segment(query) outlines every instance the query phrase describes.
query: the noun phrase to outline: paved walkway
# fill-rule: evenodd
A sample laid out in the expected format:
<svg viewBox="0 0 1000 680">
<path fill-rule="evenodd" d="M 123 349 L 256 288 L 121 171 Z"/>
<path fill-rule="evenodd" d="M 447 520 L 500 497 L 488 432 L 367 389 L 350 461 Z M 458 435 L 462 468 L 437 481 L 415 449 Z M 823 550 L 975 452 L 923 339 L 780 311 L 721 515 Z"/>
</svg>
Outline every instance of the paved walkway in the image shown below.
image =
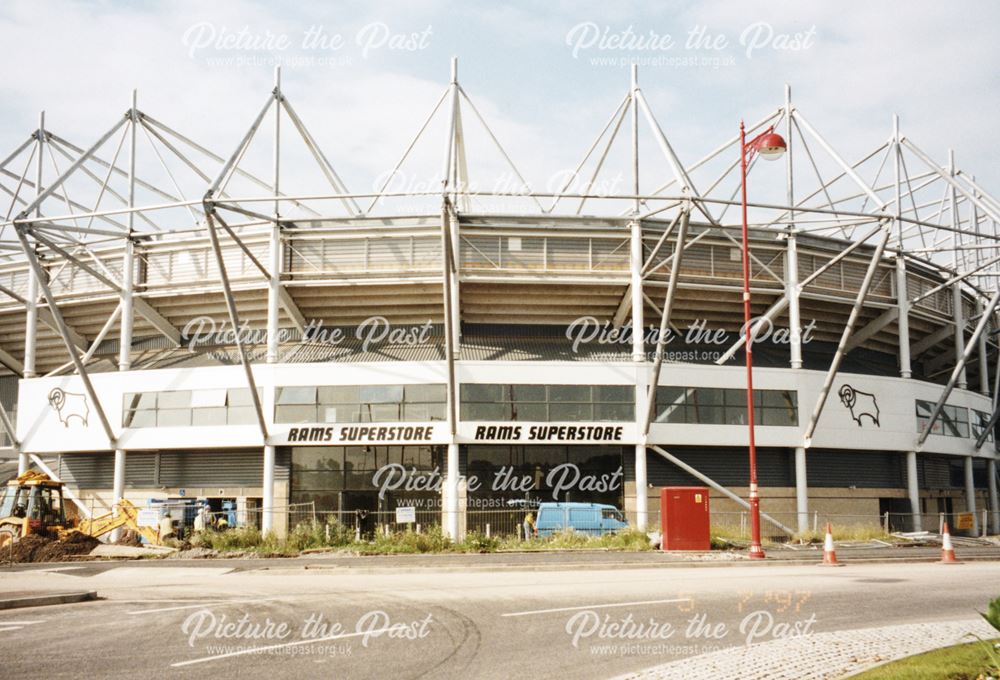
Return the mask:
<svg viewBox="0 0 1000 680">
<path fill-rule="evenodd" d="M 777 640 L 741 647 L 733 647 L 657 666 L 636 674 L 621 676 L 633 680 L 715 680 L 733 676 L 736 669 L 741 680 L 832 680 L 846 677 L 889 661 L 959 643 L 973 641 L 967 634 L 974 633 L 984 638 L 996 637 L 998 632 L 981 619 L 970 619 L 962 621 L 900 625 L 816 634 L 797 639 Z"/>
</svg>

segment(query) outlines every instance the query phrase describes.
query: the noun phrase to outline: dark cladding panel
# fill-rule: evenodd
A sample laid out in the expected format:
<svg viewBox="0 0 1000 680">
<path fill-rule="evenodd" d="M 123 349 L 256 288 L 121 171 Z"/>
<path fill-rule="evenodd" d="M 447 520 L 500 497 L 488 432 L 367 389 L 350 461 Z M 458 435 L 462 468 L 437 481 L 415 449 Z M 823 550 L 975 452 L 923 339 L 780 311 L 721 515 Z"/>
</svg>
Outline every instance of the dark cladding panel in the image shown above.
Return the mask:
<svg viewBox="0 0 1000 680">
<path fill-rule="evenodd" d="M 672 454 L 718 483 L 728 487 L 749 486 L 749 461 L 746 449 L 723 448 L 697 449 L 678 447 L 663 447 Z M 761 486 L 794 487 L 794 471 L 791 451 L 786 449 L 762 448 L 757 451 L 758 480 Z M 649 447 L 647 451 L 647 472 L 648 482 L 655 487 L 670 486 L 704 486 L 703 482 L 684 471 Z M 635 480 L 634 456 L 630 450 L 625 453 L 626 480 Z"/>
<path fill-rule="evenodd" d="M 811 450 L 807 452 L 807 468 L 808 486 L 813 487 L 840 488 L 852 487 L 865 488 L 905 488 L 905 457 L 902 453 L 888 452 L 869 452 Z"/>
<path fill-rule="evenodd" d="M 63 454 L 59 456 L 59 463 L 57 472 L 61 480 L 73 487 L 80 489 L 103 489 L 112 487 L 114 467 L 114 453 L 108 452 L 106 453 L 85 453 Z"/>
<path fill-rule="evenodd" d="M 262 483 L 263 465 L 263 451 L 232 452 L 228 451 L 192 451 L 162 452 L 160 460 L 160 484 L 167 487 L 240 486 L 257 486 Z"/>
</svg>

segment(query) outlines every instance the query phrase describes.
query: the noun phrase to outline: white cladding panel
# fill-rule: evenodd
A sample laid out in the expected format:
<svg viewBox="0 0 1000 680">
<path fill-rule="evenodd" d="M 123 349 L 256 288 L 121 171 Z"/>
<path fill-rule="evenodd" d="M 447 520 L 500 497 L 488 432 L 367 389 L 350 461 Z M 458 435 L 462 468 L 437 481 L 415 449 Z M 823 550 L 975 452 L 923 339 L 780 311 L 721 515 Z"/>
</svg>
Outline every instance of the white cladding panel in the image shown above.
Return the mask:
<svg viewBox="0 0 1000 680">
<path fill-rule="evenodd" d="M 351 433 L 341 430 L 357 423 L 273 424 L 274 387 L 317 385 L 443 384 L 448 380 L 446 362 L 384 362 L 361 364 L 327 363 L 253 366 L 273 444 L 390 443 L 448 443 L 449 435 L 446 423 L 399 423 L 394 425 L 422 429 Z M 942 386 L 897 378 L 841 373 L 835 381 L 812 442 L 814 448 L 913 451 L 917 437 L 915 400 L 937 401 Z M 122 449 L 208 448 L 262 446 L 264 442 L 257 425 L 139 428 L 121 431 L 123 393 L 247 387 L 241 366 L 226 366 L 94 374 L 90 377 Z M 17 419 L 18 438 L 27 452 L 100 451 L 111 447 L 78 376 L 20 380 Z M 634 384 L 637 378 L 646 383 L 649 367 L 631 363 L 549 362 L 461 362 L 455 367 L 459 382 L 522 384 Z M 503 432 L 499 438 L 485 437 L 480 428 L 507 424 L 462 422 L 458 427 L 458 441 L 540 442 L 538 432 L 546 436 L 545 441 L 636 444 L 641 440 L 636 423 L 517 423 L 519 432 Z M 819 371 L 761 368 L 754 371 L 755 388 L 794 390 L 798 393 L 798 427 L 758 426 L 758 445 L 790 447 L 803 445 L 803 436 L 825 376 Z M 647 442 L 668 445 L 745 446 L 746 428 L 736 425 L 653 424 Z M 746 376 L 743 368 L 668 363 L 662 370 L 660 385 L 742 389 Z M 992 456 L 991 444 L 976 455 L 973 439 L 930 435 L 923 451 L 963 455 Z M 947 403 L 990 412 L 990 399 L 969 391 L 955 390 Z M 330 439 L 312 434 L 303 442 L 300 433 L 290 434 L 293 427 L 334 427 Z M 531 428 L 567 427 L 558 433 L 535 431 Z M 843 386 L 849 386 L 853 400 L 840 397 Z M 392 427 L 394 423 L 376 423 L 372 427 Z M 595 428 L 621 427 L 612 433 Z"/>
</svg>

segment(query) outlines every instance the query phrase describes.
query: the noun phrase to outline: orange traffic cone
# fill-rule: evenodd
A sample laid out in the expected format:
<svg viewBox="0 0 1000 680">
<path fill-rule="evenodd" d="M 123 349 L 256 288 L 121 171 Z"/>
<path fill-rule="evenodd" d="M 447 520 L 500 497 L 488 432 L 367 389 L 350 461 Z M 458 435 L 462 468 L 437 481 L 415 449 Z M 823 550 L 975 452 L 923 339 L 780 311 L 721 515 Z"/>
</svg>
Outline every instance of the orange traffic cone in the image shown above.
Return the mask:
<svg viewBox="0 0 1000 680">
<path fill-rule="evenodd" d="M 827 523 L 825 540 L 824 541 L 824 551 L 822 564 L 825 566 L 845 566 L 838 562 L 836 556 L 830 523 Z"/>
<path fill-rule="evenodd" d="M 946 521 L 943 525 L 942 540 L 942 553 L 940 563 L 945 564 L 961 564 L 956 558 L 952 543 L 948 524 Z"/>
</svg>

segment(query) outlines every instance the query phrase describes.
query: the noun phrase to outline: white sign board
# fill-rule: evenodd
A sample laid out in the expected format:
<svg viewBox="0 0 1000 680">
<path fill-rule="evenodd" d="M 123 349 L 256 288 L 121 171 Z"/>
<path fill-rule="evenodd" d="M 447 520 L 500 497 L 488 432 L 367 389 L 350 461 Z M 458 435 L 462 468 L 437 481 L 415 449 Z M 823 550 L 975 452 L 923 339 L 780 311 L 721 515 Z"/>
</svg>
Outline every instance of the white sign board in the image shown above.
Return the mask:
<svg viewBox="0 0 1000 680">
<path fill-rule="evenodd" d="M 137 525 L 144 527 L 151 527 L 156 528 L 159 524 L 159 510 L 154 508 L 150 509 L 140 509 L 137 518 Z"/>
<path fill-rule="evenodd" d="M 412 506 L 402 506 L 396 508 L 395 512 L 396 514 L 396 523 L 416 523 L 416 509 Z"/>
</svg>

